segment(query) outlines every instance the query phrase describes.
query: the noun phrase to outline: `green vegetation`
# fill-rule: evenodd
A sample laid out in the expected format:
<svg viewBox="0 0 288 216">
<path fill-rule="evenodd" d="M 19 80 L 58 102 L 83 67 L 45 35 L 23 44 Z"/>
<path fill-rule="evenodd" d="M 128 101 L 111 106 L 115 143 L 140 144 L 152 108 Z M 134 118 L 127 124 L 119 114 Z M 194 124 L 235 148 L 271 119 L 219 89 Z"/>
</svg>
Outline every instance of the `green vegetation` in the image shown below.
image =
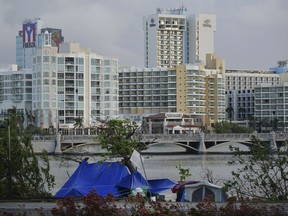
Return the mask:
<svg viewBox="0 0 288 216">
<path fill-rule="evenodd" d="M 268 200 L 288 200 L 288 145 L 287 140 L 279 149 L 272 149 L 269 143 L 266 143 L 258 139 L 253 136 L 251 140 L 252 144 L 250 147 L 251 154 L 247 155 L 243 155 L 241 151 L 237 148 L 230 148 L 233 150 L 235 157 L 229 164 L 238 164 L 241 166 L 237 170 L 232 172 L 232 179 L 225 183 L 225 187 L 226 191 L 240 198 L 248 198 Z"/>
<path fill-rule="evenodd" d="M 179 170 L 180 180 L 181 181 L 186 181 L 186 178 L 191 176 L 190 169 L 188 168 L 186 169 L 181 166 L 181 164 L 180 164 L 177 166 L 175 167 Z"/>
<path fill-rule="evenodd" d="M 252 128 L 241 126 L 237 124 L 231 122 L 223 121 L 224 122 L 220 122 L 216 123 L 214 127 L 214 131 L 217 133 L 251 133 L 253 132 L 253 128 Z"/>
<path fill-rule="evenodd" d="M 40 157 L 42 166 L 39 165 L 38 157 L 34 154 L 31 142 L 31 134 L 23 129 L 24 116 L 21 112 L 17 111 L 16 107 L 14 107 L 8 111 L 6 119 L 0 122 L 0 153 L 1 157 L 0 170 L 0 199 L 11 198 L 28 198 L 45 197 L 50 196 L 49 191 L 54 185 L 54 176 L 49 174 L 50 168 L 47 154 L 45 151 Z"/>
<path fill-rule="evenodd" d="M 122 163 L 126 165 L 131 172 L 135 171 L 134 167 L 130 160 L 130 158 L 134 150 L 139 152 L 147 148 L 147 145 L 141 142 L 142 137 L 140 131 L 141 128 L 134 122 L 131 122 L 127 120 L 121 120 L 115 119 L 117 120 L 109 120 L 103 123 L 99 129 L 99 133 L 95 139 L 100 143 L 102 149 L 108 150 L 104 155 L 104 159 L 111 158 L 122 158 Z"/>
</svg>

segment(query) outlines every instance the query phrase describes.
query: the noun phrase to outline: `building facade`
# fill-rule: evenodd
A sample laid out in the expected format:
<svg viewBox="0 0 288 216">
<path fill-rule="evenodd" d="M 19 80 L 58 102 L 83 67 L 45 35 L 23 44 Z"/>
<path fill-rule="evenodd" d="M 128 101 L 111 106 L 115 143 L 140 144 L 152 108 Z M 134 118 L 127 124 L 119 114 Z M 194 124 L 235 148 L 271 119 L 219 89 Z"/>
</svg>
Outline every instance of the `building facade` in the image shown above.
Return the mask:
<svg viewBox="0 0 288 216">
<path fill-rule="evenodd" d="M 118 58 L 105 57 L 92 52 L 90 48 L 83 48 L 77 43 L 55 43 L 54 33 L 59 31 L 47 28 L 37 35 L 39 40 L 33 41 L 26 45 L 23 50 L 27 54 L 26 49 L 31 48 L 31 69 L 19 70 L 19 66 L 14 66 L 13 69 L 0 73 L 0 112 L 4 113 L 13 106 L 16 106 L 18 110 L 27 111 L 32 114 L 34 120 L 33 124 L 43 129 L 50 128 L 59 129 L 74 128 L 75 118 L 79 117 L 83 119 L 82 126 L 89 127 L 99 123 L 99 119 L 115 118 L 119 117 L 118 94 Z M 28 27 L 35 28 L 35 26 L 31 27 L 29 22 Z M 26 55 L 24 59 L 29 58 Z"/>
<path fill-rule="evenodd" d="M 276 85 L 280 83 L 280 76 L 271 71 L 244 70 L 226 70 L 225 75 L 226 81 L 226 119 L 233 121 L 238 121 L 249 120 L 254 114 L 255 99 L 254 98 L 254 88 L 261 84 L 267 84 Z"/>
<path fill-rule="evenodd" d="M 288 104 L 287 106 L 288 98 L 288 83 L 286 82 L 277 85 L 265 84 L 261 84 L 255 88 L 255 120 L 260 123 L 261 130 L 270 129 L 274 130 L 287 131 L 288 127 Z"/>
<path fill-rule="evenodd" d="M 205 69 L 203 65 L 179 65 L 168 68 L 132 68 L 120 69 L 119 74 L 119 105 L 120 113 L 125 114 L 139 114 L 143 115 L 161 113 L 184 113 L 202 116 L 204 125 L 210 126 L 212 124 L 225 119 L 225 89 L 224 74 L 222 70 Z"/>
<path fill-rule="evenodd" d="M 162 134 L 189 134 L 196 133 L 200 131 L 201 126 L 203 126 L 203 118 L 200 116 L 189 115 L 181 113 L 157 113 L 159 114 L 154 114 L 148 115 L 143 118 L 143 123 L 144 133 L 155 134 L 159 133 Z"/>
<path fill-rule="evenodd" d="M 216 30 L 216 15 L 202 14 L 196 15 L 188 14 L 187 9 L 183 8 L 176 9 L 157 9 L 157 13 L 149 16 L 144 17 L 143 25 L 144 35 L 144 65 L 149 68 L 154 67 L 167 67 L 185 64 L 192 64 L 199 62 L 206 63 L 206 54 L 214 53 L 214 33 Z"/>
<path fill-rule="evenodd" d="M 100 56 L 92 52 L 87 48 L 81 48 L 79 43 L 66 43 L 60 44 L 58 53 L 57 48 L 50 45 L 52 43 L 44 41 L 43 46 L 36 49 L 36 54 L 33 58 L 33 104 L 32 108 L 33 112 L 37 118 L 37 126 L 44 128 L 50 127 L 69 128 L 73 128 L 75 123 L 74 119 L 77 117 L 83 117 L 83 126 L 88 127 L 97 123 L 98 119 L 109 118 L 116 118 L 118 114 L 118 59 Z M 51 34 L 46 31 L 47 36 L 51 42 Z"/>
<path fill-rule="evenodd" d="M 25 127 L 28 124 L 26 116 L 26 112 L 30 112 L 32 109 L 32 70 L 27 69 L 23 70 L 18 70 L 16 65 L 12 65 L 9 70 L 0 72 L 0 116 L 2 119 L 10 108 L 15 107 L 24 114 L 25 119 L 24 123 Z"/>
</svg>

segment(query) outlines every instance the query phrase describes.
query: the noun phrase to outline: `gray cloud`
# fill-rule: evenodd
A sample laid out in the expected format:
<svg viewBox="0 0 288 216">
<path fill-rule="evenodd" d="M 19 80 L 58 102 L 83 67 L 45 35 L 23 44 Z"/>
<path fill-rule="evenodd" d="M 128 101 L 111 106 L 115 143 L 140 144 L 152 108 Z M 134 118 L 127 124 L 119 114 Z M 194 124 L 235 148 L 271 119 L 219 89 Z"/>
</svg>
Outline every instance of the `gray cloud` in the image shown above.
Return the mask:
<svg viewBox="0 0 288 216">
<path fill-rule="evenodd" d="M 179 8 L 182 4 L 192 13 L 211 13 L 217 15 L 217 30 L 215 38 L 215 48 L 218 55 L 226 61 L 227 69 L 266 69 L 277 64 L 277 60 L 288 59 L 288 30 L 287 26 L 288 14 L 288 0 L 235 0 L 231 1 L 223 0 L 185 0 L 181 2 L 174 0 L 156 0 L 152 1 L 136 0 L 123 0 L 119 1 L 99 0 L 63 0 L 59 1 L 53 0 L 48 1 L 26 0 L 0 0 L 0 26 L 1 30 L 0 45 L 0 66 L 15 63 L 15 37 L 22 26 L 22 21 L 26 18 L 39 17 L 44 20 L 48 27 L 62 28 L 66 42 L 74 41 L 79 42 L 84 47 L 90 47 L 95 52 L 101 55 L 118 57 L 121 65 L 131 65 L 143 67 L 143 32 L 142 28 L 143 16 L 153 14 L 158 7 L 167 8 Z"/>
</svg>

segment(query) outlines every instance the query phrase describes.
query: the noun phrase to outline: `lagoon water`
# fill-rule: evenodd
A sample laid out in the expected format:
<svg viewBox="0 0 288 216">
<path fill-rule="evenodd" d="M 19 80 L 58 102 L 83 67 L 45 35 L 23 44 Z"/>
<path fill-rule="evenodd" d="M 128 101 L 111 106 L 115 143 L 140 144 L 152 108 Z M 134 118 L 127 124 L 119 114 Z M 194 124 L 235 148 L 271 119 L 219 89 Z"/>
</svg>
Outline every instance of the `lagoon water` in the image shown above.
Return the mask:
<svg viewBox="0 0 288 216">
<path fill-rule="evenodd" d="M 152 152 L 160 152 L 164 149 L 166 151 L 175 152 L 175 154 L 165 154 L 155 155 L 145 154 L 143 164 L 148 179 L 168 178 L 174 181 L 179 181 L 180 179 L 179 170 L 175 167 L 180 164 L 182 168 L 189 169 L 191 174 L 190 180 L 203 180 L 205 175 L 205 169 L 211 170 L 215 184 L 222 186 L 224 181 L 231 177 L 231 171 L 237 169 L 237 167 L 228 165 L 228 161 L 232 159 L 234 155 L 228 154 L 209 154 L 203 155 L 187 154 L 183 154 L 183 148 L 175 146 L 172 147 L 156 146 L 151 148 L 145 153 Z M 71 160 L 64 163 L 60 159 L 50 155 L 50 160 L 51 172 L 55 177 L 56 186 L 54 188 L 52 192 L 53 196 L 57 192 L 73 173 L 77 168 L 79 163 Z M 88 162 L 95 162 L 100 160 L 101 156 L 81 155 L 76 156 L 70 156 L 73 158 L 79 160 L 89 157 Z M 164 193 L 166 200 L 175 200 L 176 195 L 169 191 Z M 137 170 L 144 176 L 145 176 L 144 170 L 141 168 Z"/>
</svg>

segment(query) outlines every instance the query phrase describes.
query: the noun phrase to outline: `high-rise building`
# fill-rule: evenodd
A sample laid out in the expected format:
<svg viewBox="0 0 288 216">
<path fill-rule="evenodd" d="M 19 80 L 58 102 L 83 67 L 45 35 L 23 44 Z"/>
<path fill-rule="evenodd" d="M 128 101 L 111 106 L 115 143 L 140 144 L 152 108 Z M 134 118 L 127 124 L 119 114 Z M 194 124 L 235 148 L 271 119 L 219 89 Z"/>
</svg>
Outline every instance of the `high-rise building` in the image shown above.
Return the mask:
<svg viewBox="0 0 288 216">
<path fill-rule="evenodd" d="M 216 30 L 216 16 L 207 14 L 197 14 L 199 15 L 188 14 L 187 9 L 183 8 L 176 9 L 157 9 L 157 13 L 149 16 L 144 17 L 143 27 L 144 33 L 144 63 L 145 67 L 167 67 L 184 64 L 201 62 L 206 65 L 206 54 L 210 54 L 214 53 L 214 33 Z"/>
<path fill-rule="evenodd" d="M 277 85 L 270 85 L 272 84 L 263 83 L 255 87 L 255 92 L 254 90 L 255 98 L 255 121 L 259 123 L 260 131 L 267 130 L 278 130 L 287 132 L 288 128 L 288 108 L 287 104 L 288 98 L 288 82 L 284 82 Z"/>
<path fill-rule="evenodd" d="M 208 126 L 212 124 L 225 119 L 225 91 L 224 70 L 212 69 L 206 69 L 201 65 L 179 65 L 168 68 L 130 68 L 120 69 L 119 74 L 119 108 L 121 114 L 137 114 L 141 115 L 145 114 L 162 113 L 184 113 L 202 116 L 204 124 Z"/>
<path fill-rule="evenodd" d="M 83 117 L 83 126 L 91 126 L 100 119 L 113 118 L 118 117 L 118 59 L 100 56 L 92 52 L 87 48 L 81 48 L 78 43 L 63 43 L 59 45 L 59 50 L 51 45 L 51 34 L 47 30 L 44 34 L 43 46 L 37 48 L 33 61 L 33 100 L 32 109 L 37 121 L 37 125 L 42 128 L 52 127 L 69 128 L 74 128 L 75 117 Z"/>
<path fill-rule="evenodd" d="M 52 35 L 52 41 L 51 45 L 59 48 L 59 44 L 63 42 L 65 40 L 62 36 L 62 30 L 60 29 L 47 28 L 44 23 L 44 21 L 39 18 L 36 18 L 32 19 L 26 19 L 23 21 L 22 30 L 21 29 L 16 37 L 16 64 L 21 68 L 32 69 L 32 59 L 35 54 L 36 50 L 37 47 L 42 46 L 43 34 L 47 29 Z"/>
<path fill-rule="evenodd" d="M 254 108 L 255 104 L 254 95 L 254 88 L 261 84 L 268 84 L 275 85 L 279 84 L 280 80 L 280 76 L 271 71 L 247 70 L 226 70 L 225 77 L 226 75 L 226 106 L 227 114 L 226 112 L 227 119 L 234 121 L 238 121 L 247 120 L 254 115 Z"/>
</svg>

